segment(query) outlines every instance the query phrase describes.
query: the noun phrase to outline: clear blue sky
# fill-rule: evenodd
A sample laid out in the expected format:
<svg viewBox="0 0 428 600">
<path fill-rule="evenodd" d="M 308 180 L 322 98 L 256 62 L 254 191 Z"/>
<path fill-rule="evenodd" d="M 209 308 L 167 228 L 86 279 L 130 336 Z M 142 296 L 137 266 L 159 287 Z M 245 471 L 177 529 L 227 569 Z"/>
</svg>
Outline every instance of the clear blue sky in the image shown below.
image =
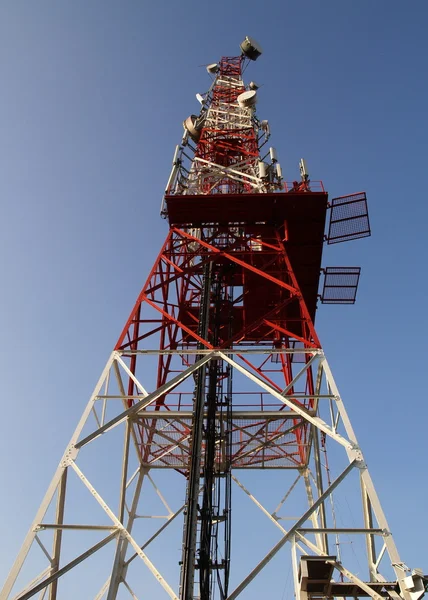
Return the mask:
<svg viewBox="0 0 428 600">
<path fill-rule="evenodd" d="M 318 330 L 364 450 L 404 561 L 428 569 L 425 544 L 427 538 L 426 499 L 427 418 L 424 341 L 428 333 L 426 315 L 427 271 L 427 56 L 428 4 L 423 0 L 324 0 L 257 2 L 227 2 L 106 0 L 11 0 L 0 3 L 0 175 L 1 379 L 0 455 L 2 532 L 0 582 L 4 579 L 64 448 L 168 230 L 159 216 L 159 204 L 170 168 L 174 148 L 181 138 L 183 118 L 198 109 L 194 94 L 206 90 L 208 79 L 202 65 L 236 53 L 243 35 L 253 35 L 265 49 L 262 57 L 246 74 L 263 85 L 259 93 L 258 116 L 268 118 L 286 179 L 296 179 L 298 159 L 305 156 L 312 179 L 322 179 L 331 197 L 367 190 L 373 238 L 325 249 L 324 265 L 362 265 L 362 277 L 355 307 L 320 307 L 317 318 Z"/>
</svg>

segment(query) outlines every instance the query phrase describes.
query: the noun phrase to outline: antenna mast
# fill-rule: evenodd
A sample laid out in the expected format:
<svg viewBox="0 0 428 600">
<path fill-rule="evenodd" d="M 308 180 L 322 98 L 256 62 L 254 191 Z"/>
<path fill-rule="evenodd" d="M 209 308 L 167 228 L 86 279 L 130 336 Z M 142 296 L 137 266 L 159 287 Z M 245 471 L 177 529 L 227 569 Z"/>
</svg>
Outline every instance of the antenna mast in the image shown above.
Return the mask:
<svg viewBox="0 0 428 600">
<path fill-rule="evenodd" d="M 376 600 L 420 600 L 428 580 L 420 569 L 411 570 L 402 562 L 358 442 L 314 326 L 317 303 L 354 304 L 360 273 L 360 267 L 321 267 L 324 242 L 339 243 L 371 235 L 365 192 L 329 199 L 321 181 L 310 180 L 304 159 L 299 162 L 300 181 L 284 181 L 276 149 L 267 145 L 271 135 L 269 123 L 256 115 L 259 84 L 244 85 L 243 68 L 262 54 L 261 46 L 246 36 L 239 56 L 224 57 L 206 67 L 212 83 L 206 93 L 196 95 L 200 112 L 185 119 L 182 141 L 176 148 L 160 212 L 169 224 L 169 232 L 61 460 L 0 595 L 0 600 L 65 597 L 116 600 L 123 593 L 134 598 L 158 597 L 160 591 L 173 600 L 234 600 L 259 582 L 267 597 L 280 598 L 284 588 L 284 560 L 290 561 L 296 600 L 370 597 Z M 353 515 L 338 525 L 333 499 L 349 496 Z M 278 566 L 275 577 L 264 568 L 273 560 Z M 83 562 L 96 567 L 75 572 Z M 108 486 L 99 475 L 108 471 Z"/>
</svg>

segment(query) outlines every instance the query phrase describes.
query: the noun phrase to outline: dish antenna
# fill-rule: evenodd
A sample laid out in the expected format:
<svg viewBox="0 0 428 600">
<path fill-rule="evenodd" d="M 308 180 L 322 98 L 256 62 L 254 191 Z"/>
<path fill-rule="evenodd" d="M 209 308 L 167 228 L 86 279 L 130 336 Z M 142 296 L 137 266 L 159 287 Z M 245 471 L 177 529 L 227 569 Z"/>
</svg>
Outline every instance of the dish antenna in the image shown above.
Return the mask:
<svg viewBox="0 0 428 600">
<path fill-rule="evenodd" d="M 248 58 L 253 61 L 257 60 L 257 59 L 263 52 L 261 47 L 252 37 L 246 36 L 244 40 L 240 45 L 243 54 Z"/>
<path fill-rule="evenodd" d="M 244 92 L 240 94 L 237 98 L 238 103 L 241 108 L 248 108 L 252 107 L 256 104 L 257 100 L 257 94 L 255 90 L 250 90 Z"/>
<path fill-rule="evenodd" d="M 214 74 L 218 72 L 219 70 L 219 66 L 217 63 L 213 63 L 206 66 L 206 69 L 209 74 Z"/>
</svg>

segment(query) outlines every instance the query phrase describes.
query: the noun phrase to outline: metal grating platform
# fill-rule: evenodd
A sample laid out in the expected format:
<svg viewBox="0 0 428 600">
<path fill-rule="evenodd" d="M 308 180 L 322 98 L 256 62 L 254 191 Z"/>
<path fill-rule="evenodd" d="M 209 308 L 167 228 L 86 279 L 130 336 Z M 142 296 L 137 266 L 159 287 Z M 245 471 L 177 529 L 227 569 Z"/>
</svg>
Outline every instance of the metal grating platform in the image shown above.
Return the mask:
<svg viewBox="0 0 428 600">
<path fill-rule="evenodd" d="M 361 582 L 360 584 L 350 581 L 333 581 L 333 574 L 335 567 L 339 565 L 335 556 L 302 556 L 300 562 L 299 573 L 301 597 L 311 600 L 321 600 L 327 598 L 341 598 L 350 597 L 354 598 L 365 597 L 370 597 L 373 593 L 380 597 L 388 598 L 395 597 L 400 597 L 398 594 L 398 586 L 396 581 L 389 581 Z"/>
<path fill-rule="evenodd" d="M 356 295 L 361 271 L 361 267 L 326 267 L 324 270 L 324 283 L 321 298 L 322 304 L 354 304 L 356 299 Z"/>
<path fill-rule="evenodd" d="M 308 455 L 307 450 L 309 430 L 306 421 L 286 410 L 270 411 L 232 411 L 232 431 L 230 453 L 227 457 L 233 469 L 300 469 L 307 464 Z M 188 471 L 191 447 L 190 438 L 193 416 L 191 411 L 147 411 L 138 421 L 139 433 L 146 444 L 150 438 L 150 453 L 144 456 L 144 461 L 150 468 L 161 469 L 173 468 Z M 218 444 L 215 462 L 219 470 L 225 459 L 224 447 Z M 219 413 L 217 417 L 219 423 L 224 422 L 225 416 Z"/>
<path fill-rule="evenodd" d="M 371 232 L 368 214 L 367 200 L 365 192 L 359 193 L 332 199 L 330 206 L 330 220 L 328 233 L 326 238 L 328 244 L 338 243 L 370 236 Z"/>
</svg>

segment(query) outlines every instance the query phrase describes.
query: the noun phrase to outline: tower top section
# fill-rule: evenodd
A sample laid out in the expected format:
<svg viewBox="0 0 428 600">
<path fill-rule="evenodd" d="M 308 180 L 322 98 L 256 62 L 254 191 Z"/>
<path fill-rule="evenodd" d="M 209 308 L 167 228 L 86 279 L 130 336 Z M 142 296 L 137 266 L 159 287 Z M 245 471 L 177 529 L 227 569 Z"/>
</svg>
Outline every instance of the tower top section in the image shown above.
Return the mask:
<svg viewBox="0 0 428 600">
<path fill-rule="evenodd" d="M 306 193 L 306 203 L 315 203 L 321 222 L 325 217 L 327 196 L 320 181 L 315 184 L 310 182 L 305 163 L 301 162 L 301 181 L 288 184 L 283 181 L 282 170 L 276 149 L 268 144 L 271 134 L 269 122 L 258 117 L 256 110 L 261 85 L 251 80 L 247 85 L 243 79 L 244 67 L 262 55 L 262 48 L 255 40 L 247 36 L 240 45 L 241 52 L 240 56 L 223 56 L 218 63 L 210 63 L 205 67 L 212 81 L 209 89 L 202 93 L 196 93 L 196 99 L 199 104 L 199 114 L 193 113 L 183 121 L 184 133 L 180 144 L 176 146 L 171 173 L 166 188 L 161 213 L 173 225 L 197 227 L 214 224 L 228 225 L 238 223 L 245 225 L 268 223 L 277 226 L 284 223 L 284 219 L 291 219 L 290 210 L 297 215 L 295 194 Z M 299 210 L 304 208 L 300 202 Z"/>
<path fill-rule="evenodd" d="M 271 134 L 269 122 L 256 116 L 256 108 L 261 85 L 251 80 L 247 85 L 243 79 L 244 68 L 261 55 L 262 50 L 259 44 L 247 36 L 241 44 L 241 54 L 237 56 L 223 56 L 219 62 L 207 64 L 206 69 L 212 83 L 206 92 L 196 94 L 200 114 L 192 114 L 183 121 L 184 132 L 181 142 L 175 149 L 172 168 L 162 203 L 161 215 L 168 220 L 170 227 L 196 231 L 218 227 L 249 232 L 258 239 L 263 239 L 268 230 L 276 231 L 287 248 L 310 313 L 314 319 L 317 298 L 329 303 L 354 303 L 360 268 L 327 268 L 323 270 L 325 278 L 322 295 L 317 294 L 324 240 L 330 244 L 356 239 L 370 235 L 366 196 L 363 192 L 333 199 L 330 203 L 322 182 L 310 180 L 307 165 L 303 158 L 299 163 L 300 178 L 290 182 L 284 181 L 276 149 L 268 144 Z M 327 235 L 325 231 L 327 215 L 331 215 Z"/>
<path fill-rule="evenodd" d="M 262 53 L 262 48 L 255 40 L 247 36 L 240 45 L 241 51 L 240 56 L 223 56 L 218 63 L 207 64 L 206 69 L 211 79 L 211 84 L 207 91 L 195 94 L 199 105 L 199 114 L 193 113 L 183 121 L 184 133 L 181 142 L 175 149 L 171 174 L 167 184 L 165 196 L 203 196 L 241 194 L 256 194 L 283 191 L 282 173 L 275 149 L 266 146 L 270 136 L 270 128 L 267 120 L 260 120 L 256 114 L 256 105 L 258 101 L 259 85 L 252 81 L 247 84 L 243 81 L 243 71 L 246 64 L 257 59 Z M 165 217 L 169 211 L 165 201 L 162 206 L 162 212 Z"/>
<path fill-rule="evenodd" d="M 303 158 L 300 165 L 300 181 L 285 182 L 276 149 L 268 145 L 272 133 L 268 120 L 258 118 L 256 110 L 261 85 L 253 81 L 244 83 L 243 74 L 246 66 L 262 54 L 262 47 L 252 38 L 247 35 L 240 45 L 241 52 L 240 56 L 223 56 L 219 61 L 205 66 L 212 83 L 207 91 L 196 93 L 196 99 L 199 104 L 199 113 L 194 112 L 183 121 L 184 131 L 181 142 L 175 149 L 171 173 L 168 180 L 161 208 L 161 215 L 169 220 L 170 224 L 197 226 L 215 223 L 226 225 L 232 223 L 258 223 L 268 221 L 277 225 L 284 217 L 283 211 L 277 211 L 280 202 L 290 204 L 293 198 L 279 199 L 278 194 L 299 194 L 303 193 L 319 194 L 324 197 L 324 212 L 327 200 L 322 182 L 311 182 Z M 260 203 L 260 193 L 266 196 Z"/>
</svg>

